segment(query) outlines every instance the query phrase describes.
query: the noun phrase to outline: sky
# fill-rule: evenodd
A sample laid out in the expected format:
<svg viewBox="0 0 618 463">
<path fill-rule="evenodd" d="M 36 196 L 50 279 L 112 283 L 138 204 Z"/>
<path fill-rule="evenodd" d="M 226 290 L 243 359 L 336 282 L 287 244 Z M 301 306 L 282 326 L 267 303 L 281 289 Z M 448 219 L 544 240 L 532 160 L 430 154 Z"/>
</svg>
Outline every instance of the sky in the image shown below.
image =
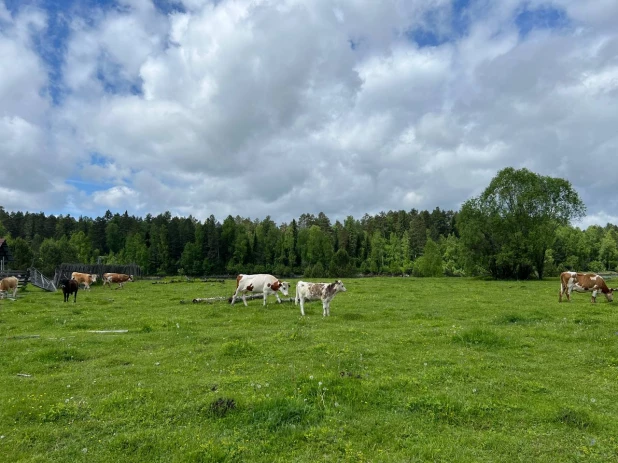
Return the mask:
<svg viewBox="0 0 618 463">
<path fill-rule="evenodd" d="M 392 210 L 459 210 L 463 201 L 480 195 L 500 170 L 508 166 L 568 180 L 587 207 L 587 215 L 576 226 L 618 224 L 618 1 L 607 0 L 0 0 L 0 204 L 5 210 L 96 218 L 108 211 L 140 216 L 164 213 L 203 220 L 213 214 L 221 223 L 228 215 L 287 223 L 305 213 L 325 213 L 332 221 Z"/>
</svg>

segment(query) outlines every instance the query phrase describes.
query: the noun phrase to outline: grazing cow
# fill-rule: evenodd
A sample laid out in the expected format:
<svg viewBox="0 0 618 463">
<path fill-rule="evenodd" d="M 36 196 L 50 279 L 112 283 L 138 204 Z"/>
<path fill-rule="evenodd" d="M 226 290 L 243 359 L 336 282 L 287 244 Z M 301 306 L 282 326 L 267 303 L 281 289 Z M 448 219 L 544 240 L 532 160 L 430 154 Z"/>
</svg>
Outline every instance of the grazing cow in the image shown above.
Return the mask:
<svg viewBox="0 0 618 463">
<path fill-rule="evenodd" d="M 74 303 L 76 302 L 76 298 L 79 287 L 79 283 L 73 279 L 63 279 L 60 283 L 60 287 L 62 288 L 64 297 L 64 302 L 68 302 L 70 295 L 74 293 Z"/>
<path fill-rule="evenodd" d="M 288 297 L 289 283 L 284 281 L 280 281 L 274 276 L 267 274 L 255 274 L 253 275 L 239 274 L 236 279 L 237 283 L 236 291 L 232 297 L 231 304 L 233 305 L 240 292 L 242 295 L 242 299 L 245 306 L 247 306 L 246 297 L 246 293 L 249 292 L 263 293 L 263 305 L 266 306 L 267 298 L 268 294 L 274 294 L 276 297 L 278 302 L 281 303 L 281 300 L 278 294 L 278 290 L 284 295 Z"/>
<path fill-rule="evenodd" d="M 571 293 L 573 290 L 580 292 L 592 291 L 591 300 L 592 304 L 596 302 L 596 296 L 598 291 L 602 292 L 606 297 L 609 303 L 613 301 L 613 291 L 618 289 L 618 288 L 609 288 L 602 277 L 593 273 L 585 273 L 571 272 L 567 271 L 560 274 L 561 286 L 559 296 L 559 302 L 562 302 L 562 297 L 566 292 L 567 300 L 571 301 Z"/>
<path fill-rule="evenodd" d="M 0 281 L 0 292 L 6 292 L 8 296 L 8 292 L 12 289 L 13 293 L 12 297 L 15 298 L 18 287 L 18 279 L 13 276 L 9 276 L 11 277 L 6 277 L 1 280 Z"/>
<path fill-rule="evenodd" d="M 103 273 L 103 286 L 108 284 L 111 290 L 111 283 L 118 283 L 118 289 L 122 288 L 125 282 L 129 281 L 132 282 L 133 280 L 133 275 L 129 275 L 118 273 Z"/>
<path fill-rule="evenodd" d="M 304 301 L 321 299 L 323 307 L 323 316 L 330 316 L 330 303 L 337 293 L 347 291 L 341 280 L 337 280 L 333 283 L 314 283 L 299 281 L 296 286 L 295 305 L 298 305 L 298 301 L 300 300 L 300 307 L 301 315 L 304 316 Z"/>
<path fill-rule="evenodd" d="M 71 279 L 77 280 L 78 284 L 83 284 L 85 289 L 90 290 L 90 284 L 96 283 L 97 278 L 97 274 L 89 274 L 85 273 L 73 272 L 71 275 Z"/>
</svg>

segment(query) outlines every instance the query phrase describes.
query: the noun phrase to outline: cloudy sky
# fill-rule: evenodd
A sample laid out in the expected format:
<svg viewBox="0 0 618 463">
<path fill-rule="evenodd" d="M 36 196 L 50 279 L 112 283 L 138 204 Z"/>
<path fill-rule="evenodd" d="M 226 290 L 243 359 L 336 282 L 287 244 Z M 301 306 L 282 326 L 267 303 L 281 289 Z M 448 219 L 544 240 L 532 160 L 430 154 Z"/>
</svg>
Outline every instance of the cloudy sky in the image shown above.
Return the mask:
<svg viewBox="0 0 618 463">
<path fill-rule="evenodd" d="M 170 211 L 172 215 L 205 218 L 212 214 L 221 221 L 228 215 L 288 222 L 302 214 L 323 212 L 333 220 L 398 209 L 458 210 L 464 200 L 480 194 L 500 169 L 509 166 L 569 180 L 587 206 L 588 215 L 579 225 L 618 223 L 618 1 L 614 0 L 73 0 L 0 0 L 0 203 L 6 210 L 97 217 L 109 210 L 139 216 Z"/>
</svg>

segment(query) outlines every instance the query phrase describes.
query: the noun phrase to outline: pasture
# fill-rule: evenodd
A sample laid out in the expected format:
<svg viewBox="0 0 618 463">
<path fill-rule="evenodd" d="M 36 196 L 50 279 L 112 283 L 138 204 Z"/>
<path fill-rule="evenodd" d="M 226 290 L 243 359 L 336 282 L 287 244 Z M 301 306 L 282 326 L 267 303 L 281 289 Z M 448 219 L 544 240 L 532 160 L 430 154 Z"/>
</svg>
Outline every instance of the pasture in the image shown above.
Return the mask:
<svg viewBox="0 0 618 463">
<path fill-rule="evenodd" d="M 0 300 L 0 460 L 10 462 L 426 462 L 599 462 L 618 461 L 618 302 L 607 303 L 603 296 L 592 306 L 589 295 L 573 294 L 573 302 L 558 304 L 559 280 L 506 282 L 457 279 L 376 278 L 343 280 L 348 291 L 337 295 L 331 304 L 331 316 L 323 319 L 320 302 L 305 303 L 306 318 L 292 302 L 279 305 L 271 295 L 266 309 L 258 298 L 244 305 L 178 303 L 198 297 L 231 296 L 236 282 L 154 284 L 150 281 L 128 282 L 122 290 L 111 290 L 98 283 L 77 295 L 77 303 L 63 303 L 62 292 L 47 293 L 30 286 L 14 301 Z"/>
</svg>

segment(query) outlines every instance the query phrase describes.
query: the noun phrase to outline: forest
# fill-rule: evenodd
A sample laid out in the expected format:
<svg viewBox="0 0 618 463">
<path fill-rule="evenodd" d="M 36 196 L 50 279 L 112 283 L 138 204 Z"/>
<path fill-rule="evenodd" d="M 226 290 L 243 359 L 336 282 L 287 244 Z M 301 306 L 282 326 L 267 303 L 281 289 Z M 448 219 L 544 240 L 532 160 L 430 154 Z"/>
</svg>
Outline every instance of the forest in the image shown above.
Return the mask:
<svg viewBox="0 0 618 463">
<path fill-rule="evenodd" d="M 497 279 L 521 279 L 551 277 L 565 270 L 592 271 L 616 271 L 618 264 L 618 227 L 612 224 L 591 226 L 584 230 L 571 225 L 571 220 L 585 215 L 585 208 L 568 181 L 538 175 L 527 170 L 508 168 L 500 171 L 481 196 L 464 202 L 460 210 L 391 210 L 357 218 L 351 216 L 332 222 L 327 215 L 303 213 L 288 223 L 276 223 L 268 216 L 261 219 L 227 216 L 222 221 L 212 215 L 202 222 L 193 217 L 175 217 L 169 212 L 141 217 L 107 211 L 102 217 L 91 218 L 16 211 L 8 212 L 0 205 L 0 236 L 6 239 L 14 258 L 10 268 L 23 269 L 32 266 L 49 276 L 62 263 L 138 264 L 145 275 L 185 275 L 189 276 L 230 275 L 241 273 L 271 273 L 282 277 L 294 275 L 312 278 L 345 277 L 361 275 L 476 276 L 488 275 Z"/>
</svg>

